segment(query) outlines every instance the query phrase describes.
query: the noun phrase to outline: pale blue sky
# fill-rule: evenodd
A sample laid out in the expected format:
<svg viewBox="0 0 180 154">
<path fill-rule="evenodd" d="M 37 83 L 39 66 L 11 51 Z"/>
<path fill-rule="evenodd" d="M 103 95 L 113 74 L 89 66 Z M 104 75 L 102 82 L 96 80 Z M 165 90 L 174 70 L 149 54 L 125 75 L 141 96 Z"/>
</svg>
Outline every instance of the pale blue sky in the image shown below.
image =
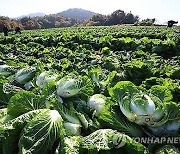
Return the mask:
<svg viewBox="0 0 180 154">
<path fill-rule="evenodd" d="M 146 18 L 155 18 L 162 23 L 164 23 L 169 20 L 171 19 L 176 20 L 178 20 L 180 25 L 180 0 L 0 0 L 0 15 L 12 17 L 17 17 L 23 15 L 25 15 L 31 13 L 42 12 L 46 14 L 55 13 L 56 13 L 60 12 L 69 8 L 81 8 L 104 14 L 109 14 L 118 9 L 122 9 L 126 12 L 132 11 L 133 14 L 138 15 L 143 19 Z"/>
</svg>

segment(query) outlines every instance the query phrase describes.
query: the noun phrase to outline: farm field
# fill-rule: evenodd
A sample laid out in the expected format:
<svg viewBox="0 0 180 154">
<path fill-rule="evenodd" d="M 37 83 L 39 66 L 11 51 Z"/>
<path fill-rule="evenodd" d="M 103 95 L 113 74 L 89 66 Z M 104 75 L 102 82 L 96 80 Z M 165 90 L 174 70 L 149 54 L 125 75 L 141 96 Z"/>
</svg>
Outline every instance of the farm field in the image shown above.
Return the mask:
<svg viewBox="0 0 180 154">
<path fill-rule="evenodd" d="M 93 154 L 102 154 L 119 153 L 138 154 L 151 153 L 160 154 L 169 153 L 176 154 L 180 153 L 180 27 L 166 28 L 168 27 L 156 26 L 148 27 L 122 26 L 100 27 L 80 27 L 23 31 L 22 34 L 13 34 L 13 31 L 6 38 L 0 33 L 0 153 L 5 154 L 42 154 L 82 154 L 86 153 Z"/>
</svg>

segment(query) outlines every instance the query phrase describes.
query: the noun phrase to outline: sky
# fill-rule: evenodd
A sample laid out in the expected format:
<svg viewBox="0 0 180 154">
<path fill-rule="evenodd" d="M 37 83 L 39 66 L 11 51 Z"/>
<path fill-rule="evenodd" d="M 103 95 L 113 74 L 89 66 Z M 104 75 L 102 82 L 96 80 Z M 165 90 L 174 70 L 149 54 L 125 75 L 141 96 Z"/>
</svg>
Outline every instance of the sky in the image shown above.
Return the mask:
<svg viewBox="0 0 180 154">
<path fill-rule="evenodd" d="M 109 14 L 118 9 L 124 10 L 127 13 L 131 11 L 134 15 L 138 15 L 141 19 L 150 18 L 156 18 L 158 22 L 163 23 L 167 22 L 167 21 L 173 19 L 171 20 L 179 21 L 179 25 L 180 23 L 180 0 L 0 0 L 0 16 L 16 17 L 29 14 L 30 13 L 43 12 L 41 13 L 50 14 L 57 13 L 68 9 L 71 8 L 80 8 L 85 9 L 96 12 L 97 13 L 105 14 Z"/>
</svg>

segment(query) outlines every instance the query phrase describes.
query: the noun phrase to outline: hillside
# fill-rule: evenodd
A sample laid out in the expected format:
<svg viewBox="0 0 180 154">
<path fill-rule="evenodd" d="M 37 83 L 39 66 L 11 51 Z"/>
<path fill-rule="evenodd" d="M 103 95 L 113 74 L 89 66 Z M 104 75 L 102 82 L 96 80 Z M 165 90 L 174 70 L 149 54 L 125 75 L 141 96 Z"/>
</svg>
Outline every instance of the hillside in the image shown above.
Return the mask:
<svg viewBox="0 0 180 154">
<path fill-rule="evenodd" d="M 94 15 L 97 13 L 86 10 L 77 8 L 71 8 L 73 9 L 69 9 L 65 11 L 63 11 L 59 13 L 57 13 L 57 15 L 66 17 L 71 18 L 73 18 L 79 21 L 83 21 L 84 20 L 89 19 Z"/>
<path fill-rule="evenodd" d="M 0 16 L 0 32 L 2 32 L 3 28 L 4 23 L 10 31 L 12 31 L 18 26 L 22 29 L 28 30 L 37 29 L 51 28 L 66 27 L 72 26 L 77 24 L 79 23 L 75 20 L 71 18 L 62 17 L 62 16 L 55 15 L 51 14 L 53 15 L 46 15 L 41 17 L 35 16 L 37 17 L 30 17 L 26 16 L 19 18 L 13 19 L 6 17 Z"/>
</svg>

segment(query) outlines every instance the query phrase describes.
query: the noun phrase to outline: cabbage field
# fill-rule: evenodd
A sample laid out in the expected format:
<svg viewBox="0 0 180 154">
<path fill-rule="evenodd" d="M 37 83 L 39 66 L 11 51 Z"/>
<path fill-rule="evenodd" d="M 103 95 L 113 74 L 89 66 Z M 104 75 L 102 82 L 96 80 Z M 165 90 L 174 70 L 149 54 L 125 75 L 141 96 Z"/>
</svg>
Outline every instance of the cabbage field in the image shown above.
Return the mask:
<svg viewBox="0 0 180 154">
<path fill-rule="evenodd" d="M 168 27 L 156 27 L 114 26 L 112 27 L 78 27 L 24 31 L 20 34 L 14 34 L 12 32 L 5 38 L 1 32 L 0 36 L 0 154 L 112 154 L 150 154 L 180 154 L 180 27 L 166 28 Z"/>
</svg>

